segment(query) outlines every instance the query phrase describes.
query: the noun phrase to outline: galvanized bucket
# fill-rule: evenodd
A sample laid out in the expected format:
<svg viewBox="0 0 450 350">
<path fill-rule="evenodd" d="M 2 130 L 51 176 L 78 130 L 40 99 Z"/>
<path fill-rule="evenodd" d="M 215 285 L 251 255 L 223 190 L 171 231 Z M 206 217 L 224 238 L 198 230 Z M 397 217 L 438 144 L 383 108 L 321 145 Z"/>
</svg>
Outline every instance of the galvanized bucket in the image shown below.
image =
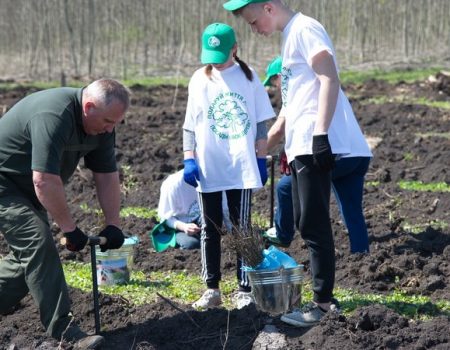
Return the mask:
<svg viewBox="0 0 450 350">
<path fill-rule="evenodd" d="M 247 271 L 252 289 L 252 293 L 255 299 L 255 302 L 258 308 L 273 315 L 283 314 L 301 303 L 301 288 L 303 277 L 303 264 L 292 268 L 283 268 L 272 270 L 263 270 Z"/>
</svg>

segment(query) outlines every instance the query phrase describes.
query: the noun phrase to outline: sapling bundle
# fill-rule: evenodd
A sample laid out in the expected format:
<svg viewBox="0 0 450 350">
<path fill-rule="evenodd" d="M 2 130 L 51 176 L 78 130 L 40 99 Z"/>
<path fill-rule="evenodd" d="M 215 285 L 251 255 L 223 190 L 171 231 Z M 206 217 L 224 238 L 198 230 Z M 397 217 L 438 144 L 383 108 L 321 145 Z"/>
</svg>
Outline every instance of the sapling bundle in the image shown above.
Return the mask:
<svg viewBox="0 0 450 350">
<path fill-rule="evenodd" d="M 245 265 L 251 268 L 256 268 L 263 260 L 263 250 L 265 247 L 263 236 L 261 234 L 261 228 L 257 227 L 239 228 L 241 227 L 232 226 L 232 234 L 230 238 L 232 248 L 241 256 L 243 260 Z"/>
</svg>

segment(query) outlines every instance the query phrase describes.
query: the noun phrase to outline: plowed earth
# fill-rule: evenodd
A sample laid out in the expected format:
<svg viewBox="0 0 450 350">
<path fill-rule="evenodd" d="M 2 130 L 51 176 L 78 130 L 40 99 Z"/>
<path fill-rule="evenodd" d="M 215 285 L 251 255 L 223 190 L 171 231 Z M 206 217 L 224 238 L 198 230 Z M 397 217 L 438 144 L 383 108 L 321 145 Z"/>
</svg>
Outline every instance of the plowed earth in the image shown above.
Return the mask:
<svg viewBox="0 0 450 350">
<path fill-rule="evenodd" d="M 384 294 L 399 290 L 412 294 L 430 296 L 432 301 L 450 300 L 450 192 L 424 192 L 403 190 L 397 185 L 400 180 L 450 183 L 450 111 L 409 102 L 419 98 L 435 101 L 450 101 L 450 83 L 448 78 L 440 74 L 432 80 L 392 85 L 378 80 L 345 87 L 364 133 L 378 140 L 368 174 L 364 200 L 366 220 L 370 231 L 370 255 L 351 255 L 345 228 L 332 197 L 332 223 L 335 236 L 337 262 L 336 285 L 356 292 Z M 423 321 L 406 319 L 380 303 L 357 308 L 349 317 L 328 314 L 315 328 L 303 330 L 286 325 L 251 306 L 240 310 L 215 309 L 204 312 L 195 311 L 188 305 L 178 304 L 186 313 L 180 312 L 163 300 L 136 307 L 121 297 L 100 294 L 102 333 L 106 338 L 104 349 L 270 349 L 256 338 L 267 325 L 276 326 L 284 343 L 279 348 L 294 349 L 450 349 L 450 316 L 446 314 Z M 182 127 L 187 97 L 187 89 L 168 86 L 149 88 L 134 86 L 131 109 L 124 123 L 117 127 L 117 158 L 122 167 L 123 207 L 134 206 L 156 208 L 162 179 L 182 166 Z M 169 250 L 159 254 L 154 251 L 147 236 L 156 221 L 131 216 L 123 220 L 124 231 L 141 239 L 133 254 L 136 268 L 146 272 L 158 270 L 184 270 L 200 273 L 200 251 Z M 29 295 L 20 304 L 14 313 L 0 317 L 0 349 L 42 349 L 71 348 L 47 337 L 41 325 L 38 312 Z M 80 204 L 98 207 L 90 174 L 82 165 L 66 188 L 71 207 L 80 227 L 88 232 L 94 232 L 100 225 L 96 216 L 80 209 Z M 89 331 L 94 330 L 92 294 L 70 289 L 74 314 L 82 327 Z M 252 212 L 269 218 L 270 186 L 254 194 Z M 296 237 L 288 251 L 298 262 L 305 264 L 308 281 L 308 254 L 300 235 L 296 232 Z M 18 90 L 0 93 L 0 104 L 4 111 L 16 101 L 32 91 Z M 223 273 L 234 274 L 234 254 L 225 242 L 223 246 L 222 265 Z M 62 260 L 90 262 L 88 249 L 75 255 L 59 247 Z M 7 254 L 8 247 L 0 234 L 0 254 Z M 281 102 L 271 91 L 272 101 L 277 110 Z M 55 243 L 59 246 L 59 232 L 55 227 Z M 374 103 L 374 98 L 384 98 L 383 103 Z"/>
</svg>

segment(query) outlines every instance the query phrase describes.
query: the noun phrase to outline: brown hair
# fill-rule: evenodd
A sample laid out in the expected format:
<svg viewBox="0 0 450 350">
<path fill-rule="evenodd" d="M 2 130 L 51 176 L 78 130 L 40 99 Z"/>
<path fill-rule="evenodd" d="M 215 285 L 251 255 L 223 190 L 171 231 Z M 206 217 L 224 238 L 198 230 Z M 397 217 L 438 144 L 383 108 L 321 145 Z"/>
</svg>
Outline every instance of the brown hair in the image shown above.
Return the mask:
<svg viewBox="0 0 450 350">
<path fill-rule="evenodd" d="M 237 55 L 234 55 L 234 58 L 238 64 L 239 64 L 244 73 L 246 77 L 249 81 L 253 81 L 253 76 L 252 72 L 246 63 L 240 59 Z M 205 68 L 205 73 L 210 80 L 211 78 L 212 68 L 213 68 L 212 64 L 208 64 Z"/>
</svg>

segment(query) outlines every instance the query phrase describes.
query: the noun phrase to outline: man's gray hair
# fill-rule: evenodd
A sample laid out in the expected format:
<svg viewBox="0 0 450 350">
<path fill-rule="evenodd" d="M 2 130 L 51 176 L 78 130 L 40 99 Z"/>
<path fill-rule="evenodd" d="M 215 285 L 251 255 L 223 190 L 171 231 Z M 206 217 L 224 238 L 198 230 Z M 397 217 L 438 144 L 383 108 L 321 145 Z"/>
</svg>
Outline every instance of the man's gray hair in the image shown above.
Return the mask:
<svg viewBox="0 0 450 350">
<path fill-rule="evenodd" d="M 93 82 L 86 87 L 84 91 L 88 96 L 94 99 L 105 106 L 107 106 L 114 100 L 122 104 L 125 108 L 126 111 L 130 104 L 130 90 L 126 87 L 117 81 L 112 79 L 100 79 Z"/>
</svg>

